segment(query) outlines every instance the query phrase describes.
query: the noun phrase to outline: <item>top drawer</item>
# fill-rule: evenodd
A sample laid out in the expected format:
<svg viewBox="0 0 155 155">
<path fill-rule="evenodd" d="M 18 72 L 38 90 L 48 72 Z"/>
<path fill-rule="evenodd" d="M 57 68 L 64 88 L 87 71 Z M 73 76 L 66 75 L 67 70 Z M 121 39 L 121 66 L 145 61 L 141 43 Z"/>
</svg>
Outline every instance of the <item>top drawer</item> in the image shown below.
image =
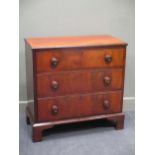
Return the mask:
<svg viewBox="0 0 155 155">
<path fill-rule="evenodd" d="M 66 70 L 83 69 L 95 68 L 112 67 L 120 67 L 124 65 L 125 61 L 125 47 L 94 47 L 88 48 L 71 48 L 42 50 L 37 50 L 36 53 L 36 67 L 37 73 L 46 72 Z"/>
</svg>

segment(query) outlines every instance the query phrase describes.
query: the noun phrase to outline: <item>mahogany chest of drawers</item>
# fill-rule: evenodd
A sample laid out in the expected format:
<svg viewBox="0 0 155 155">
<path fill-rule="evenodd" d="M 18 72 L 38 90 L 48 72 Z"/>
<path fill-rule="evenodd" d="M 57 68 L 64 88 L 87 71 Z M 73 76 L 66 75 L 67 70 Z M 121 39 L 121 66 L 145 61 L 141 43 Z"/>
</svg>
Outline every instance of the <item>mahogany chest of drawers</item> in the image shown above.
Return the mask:
<svg viewBox="0 0 155 155">
<path fill-rule="evenodd" d="M 122 112 L 123 96 L 124 82 L 126 49 L 127 43 L 124 42 L 116 38 L 109 36 L 82 36 L 80 37 L 66 37 L 44 38 L 30 38 L 25 40 L 26 56 L 27 87 L 27 92 L 28 100 L 33 102 L 28 103 L 26 110 L 26 119 L 28 124 L 31 123 L 32 129 L 32 138 L 34 142 L 41 141 L 42 135 L 42 131 L 45 129 L 51 128 L 56 125 L 78 122 L 89 121 L 99 119 L 106 119 L 115 122 L 116 129 L 122 129 L 124 125 L 124 115 Z"/>
</svg>

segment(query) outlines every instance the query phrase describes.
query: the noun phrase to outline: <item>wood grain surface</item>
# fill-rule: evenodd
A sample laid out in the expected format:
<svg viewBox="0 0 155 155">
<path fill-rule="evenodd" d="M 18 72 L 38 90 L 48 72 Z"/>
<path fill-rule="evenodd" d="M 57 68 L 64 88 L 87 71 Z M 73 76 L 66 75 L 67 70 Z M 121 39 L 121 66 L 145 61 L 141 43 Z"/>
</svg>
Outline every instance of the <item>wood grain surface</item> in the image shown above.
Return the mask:
<svg viewBox="0 0 155 155">
<path fill-rule="evenodd" d="M 124 114 L 122 114 L 122 108 L 124 88 L 125 64 L 127 43 L 124 42 L 111 36 L 104 35 L 102 36 L 92 36 L 68 37 L 33 38 L 25 39 L 26 47 L 27 95 L 28 93 L 28 99 L 35 101 L 28 104 L 26 110 L 26 120 L 28 124 L 31 123 L 32 129 L 32 138 L 34 142 L 41 141 L 42 137 L 42 131 L 46 129 L 51 128 L 55 125 L 98 119 L 106 118 L 107 119 L 115 122 L 116 129 L 123 129 L 124 125 Z"/>
<path fill-rule="evenodd" d="M 84 69 L 104 68 L 105 67 L 122 67 L 124 64 L 125 63 L 124 58 L 124 54 L 125 48 L 123 47 L 107 47 L 103 48 L 98 47 L 94 48 L 80 48 L 72 49 L 74 48 L 67 49 L 69 48 L 64 49 L 60 49 L 42 50 L 38 50 L 36 53 L 36 65 L 37 73 L 48 72 L 63 71 L 67 70 Z M 106 62 L 106 56 L 111 56 L 111 60 L 110 62 Z M 57 63 L 54 67 L 52 64 L 52 61 L 55 61 L 52 59 L 56 59 Z"/>
<path fill-rule="evenodd" d="M 126 42 L 122 41 L 121 40 L 111 36 L 107 35 L 103 35 L 99 36 L 81 36 L 63 37 L 57 37 L 39 38 L 29 38 L 25 39 L 25 42 L 33 49 L 41 49 L 54 48 L 71 47 L 77 47 L 100 46 L 119 45 L 126 46 L 127 44 Z"/>
<path fill-rule="evenodd" d="M 123 83 L 123 71 L 120 67 L 116 69 L 108 69 L 94 70 L 74 71 L 64 72 L 52 74 L 43 74 L 37 75 L 37 97 L 41 98 L 46 97 L 59 96 L 72 94 L 83 93 L 89 93 L 101 91 L 105 91 L 122 89 Z M 106 84 L 105 81 L 108 76 L 111 80 L 109 84 Z M 58 87 L 58 88 L 54 89 L 53 82 L 57 83 Z"/>
<path fill-rule="evenodd" d="M 109 114 L 119 112 L 121 112 L 122 96 L 122 92 L 120 91 L 115 91 L 117 92 L 101 93 L 85 95 L 77 95 L 69 96 L 57 97 L 50 99 L 46 99 L 38 100 L 38 121 L 51 121 L 68 119 L 72 118 L 76 118 L 94 115 Z M 109 108 L 105 108 L 104 105 L 104 101 L 107 100 L 108 100 L 110 105 L 109 104 Z M 56 113 L 53 113 L 53 106 L 56 106 L 58 110 Z"/>
</svg>

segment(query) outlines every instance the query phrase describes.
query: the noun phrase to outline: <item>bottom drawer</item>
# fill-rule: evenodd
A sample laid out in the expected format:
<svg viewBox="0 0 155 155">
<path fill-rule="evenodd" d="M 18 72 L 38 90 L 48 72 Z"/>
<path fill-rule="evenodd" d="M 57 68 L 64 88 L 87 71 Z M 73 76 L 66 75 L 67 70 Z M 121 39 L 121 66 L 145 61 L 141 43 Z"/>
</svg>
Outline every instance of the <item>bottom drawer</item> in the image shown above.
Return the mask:
<svg viewBox="0 0 155 155">
<path fill-rule="evenodd" d="M 77 95 L 68 96 L 49 98 L 51 99 L 39 99 L 38 102 L 38 121 L 51 121 L 62 120 L 66 119 L 83 117 L 88 116 L 106 114 L 121 112 L 122 106 L 122 91 L 114 91 L 116 92 L 100 93 L 91 94 Z"/>
</svg>

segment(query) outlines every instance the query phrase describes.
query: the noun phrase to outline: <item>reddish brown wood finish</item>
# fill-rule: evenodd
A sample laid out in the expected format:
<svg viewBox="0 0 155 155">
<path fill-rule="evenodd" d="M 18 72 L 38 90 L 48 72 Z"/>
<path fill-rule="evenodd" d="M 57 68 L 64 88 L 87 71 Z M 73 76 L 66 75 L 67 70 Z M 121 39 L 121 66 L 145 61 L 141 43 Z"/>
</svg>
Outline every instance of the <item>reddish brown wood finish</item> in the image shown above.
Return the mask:
<svg viewBox="0 0 155 155">
<path fill-rule="evenodd" d="M 125 46 L 128 44 L 118 39 L 108 35 L 103 35 L 101 36 L 83 36 L 63 37 L 59 37 L 41 38 L 29 38 L 25 40 L 28 45 L 33 49 L 40 49 L 55 48 L 72 47 L 84 47 L 101 46 Z"/>
<path fill-rule="evenodd" d="M 32 138 L 34 142 L 42 140 L 42 131 L 52 127 L 55 125 L 99 119 L 107 119 L 115 122 L 116 129 L 122 129 L 124 126 L 124 114 L 121 113 L 122 109 L 124 86 L 125 65 L 126 49 L 126 43 L 110 36 L 90 36 L 86 37 L 74 37 L 52 38 L 32 38 L 25 40 L 26 44 L 27 87 L 28 99 L 35 101 L 28 104 L 26 110 L 26 120 L 27 124 L 31 123 L 32 129 Z"/>
<path fill-rule="evenodd" d="M 32 138 L 33 142 L 40 142 L 42 139 L 42 134 L 43 130 L 50 128 L 52 128 L 56 125 L 60 125 L 64 124 L 80 122 L 89 121 L 97 120 L 102 119 L 106 119 L 110 121 L 112 121 L 116 124 L 114 124 L 116 129 L 119 130 L 119 129 L 123 129 L 124 127 L 124 114 L 122 113 L 109 114 L 103 115 L 98 115 L 85 117 L 79 118 L 70 119 L 54 121 L 42 122 L 38 123 L 40 122 L 34 122 L 33 118 L 30 111 L 29 106 L 27 106 L 26 109 L 26 114 L 29 118 L 31 123 L 32 129 Z"/>
<path fill-rule="evenodd" d="M 25 55 L 26 59 L 26 74 L 27 90 L 27 99 L 29 100 L 33 100 L 35 95 L 34 94 L 34 78 L 33 74 L 34 76 L 33 71 L 33 54 L 31 50 L 27 44 L 25 45 L 26 51 Z M 34 117 L 35 117 L 34 106 L 34 102 L 30 102 L 32 103 L 29 103 L 30 108 L 31 106 L 31 111 Z"/>
<path fill-rule="evenodd" d="M 122 88 L 123 84 L 123 71 L 120 67 L 116 69 L 112 69 L 94 70 L 90 70 L 63 72 L 52 74 L 42 74 L 37 75 L 37 96 L 40 98 L 44 97 L 57 96 L 73 94 L 82 93 L 89 93 L 101 91 L 117 90 Z M 111 80 L 109 84 L 107 83 L 106 85 L 106 80 L 107 76 Z M 57 83 L 57 87 L 55 89 L 54 85 L 54 82 Z"/>
<path fill-rule="evenodd" d="M 112 113 L 121 112 L 121 106 L 122 92 L 120 91 L 115 91 L 117 92 L 101 93 L 93 94 L 79 95 L 67 96 L 59 97 L 55 97 L 50 99 L 46 99 L 38 100 L 38 121 L 51 121 L 68 119 L 75 118 L 83 117 L 88 116 L 99 115 L 103 114 Z M 104 101 L 105 101 L 108 100 L 109 102 L 109 108 L 105 107 Z M 58 110 L 57 109 L 57 113 L 53 113 L 53 107 L 56 106 Z"/>
<path fill-rule="evenodd" d="M 59 49 L 41 50 L 37 50 L 36 57 L 36 65 L 37 71 L 38 73 L 47 72 L 63 71 L 79 69 L 91 69 L 107 67 L 120 67 L 124 66 L 125 61 L 124 60 L 124 47 L 93 47 L 91 48 L 71 48 Z M 111 56 L 112 60 L 108 63 L 106 60 L 106 58 L 107 56 Z M 54 66 L 51 64 L 53 59 L 57 59 L 54 61 L 57 61 L 57 64 Z"/>
</svg>

